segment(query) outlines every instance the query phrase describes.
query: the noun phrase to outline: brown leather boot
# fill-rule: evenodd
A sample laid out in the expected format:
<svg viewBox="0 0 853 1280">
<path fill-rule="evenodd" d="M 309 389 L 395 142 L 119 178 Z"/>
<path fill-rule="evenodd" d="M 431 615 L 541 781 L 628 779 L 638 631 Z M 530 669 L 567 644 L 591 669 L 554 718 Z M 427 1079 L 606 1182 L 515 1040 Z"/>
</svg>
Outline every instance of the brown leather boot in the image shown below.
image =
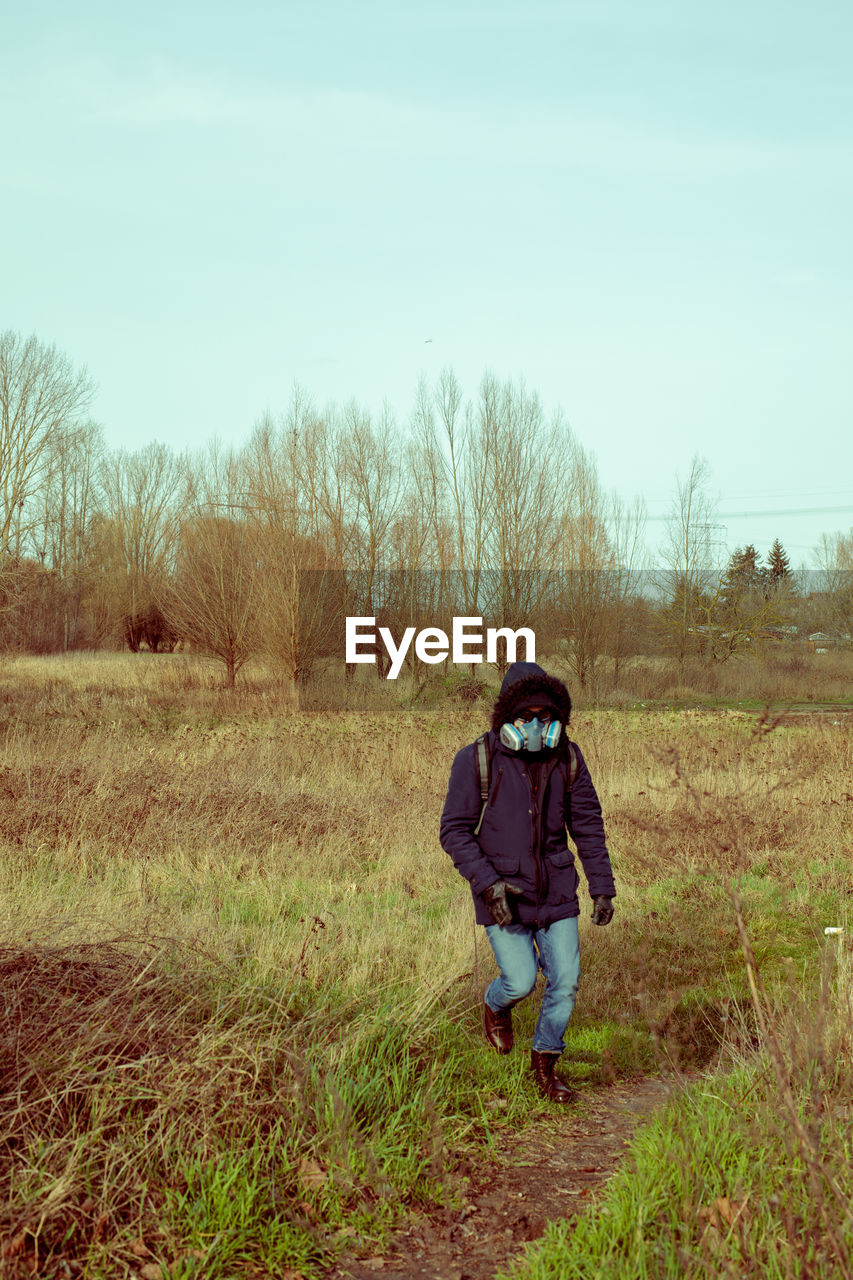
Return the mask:
<svg viewBox="0 0 853 1280">
<path fill-rule="evenodd" d="M 568 1104 L 578 1099 L 578 1093 L 561 1082 L 554 1072 L 555 1066 L 560 1055 L 539 1052 L 532 1049 L 531 1054 L 531 1065 L 536 1085 L 541 1093 L 550 1101 L 561 1104 Z"/>
<path fill-rule="evenodd" d="M 509 1053 L 512 1049 L 514 1042 L 511 1009 L 493 1012 L 484 1000 L 483 1009 L 483 1022 L 485 1037 L 489 1044 L 501 1054 Z"/>
</svg>

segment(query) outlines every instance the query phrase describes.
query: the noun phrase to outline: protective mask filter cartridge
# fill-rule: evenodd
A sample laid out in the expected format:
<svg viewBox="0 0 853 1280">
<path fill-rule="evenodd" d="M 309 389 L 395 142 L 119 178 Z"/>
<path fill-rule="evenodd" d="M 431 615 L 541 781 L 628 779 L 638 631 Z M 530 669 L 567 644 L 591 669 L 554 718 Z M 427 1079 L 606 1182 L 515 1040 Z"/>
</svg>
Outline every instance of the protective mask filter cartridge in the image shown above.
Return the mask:
<svg viewBox="0 0 853 1280">
<path fill-rule="evenodd" d="M 514 751 L 527 750 L 532 752 L 555 747 L 559 740 L 562 726 L 559 720 L 541 721 L 535 716 L 533 719 L 522 723 L 521 728 L 509 722 L 502 726 L 499 734 L 501 742 L 509 749 Z"/>
</svg>

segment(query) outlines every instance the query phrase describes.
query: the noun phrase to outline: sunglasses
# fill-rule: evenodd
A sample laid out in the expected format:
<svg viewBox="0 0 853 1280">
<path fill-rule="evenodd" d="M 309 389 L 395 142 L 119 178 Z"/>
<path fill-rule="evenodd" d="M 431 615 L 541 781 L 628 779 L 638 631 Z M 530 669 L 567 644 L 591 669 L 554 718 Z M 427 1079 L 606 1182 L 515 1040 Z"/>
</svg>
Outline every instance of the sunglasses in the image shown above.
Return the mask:
<svg viewBox="0 0 853 1280">
<path fill-rule="evenodd" d="M 520 709 L 516 714 L 513 721 L 516 723 L 520 720 L 526 723 L 532 721 L 535 717 L 543 724 L 549 724 L 555 718 L 553 713 L 547 709 L 529 707 Z"/>
</svg>

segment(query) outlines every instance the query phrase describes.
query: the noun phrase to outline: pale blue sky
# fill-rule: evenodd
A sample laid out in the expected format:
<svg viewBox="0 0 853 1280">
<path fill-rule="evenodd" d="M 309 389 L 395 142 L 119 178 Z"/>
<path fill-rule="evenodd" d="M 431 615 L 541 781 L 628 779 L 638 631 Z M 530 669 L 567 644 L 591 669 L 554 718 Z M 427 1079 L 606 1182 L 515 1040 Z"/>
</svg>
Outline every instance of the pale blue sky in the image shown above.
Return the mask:
<svg viewBox="0 0 853 1280">
<path fill-rule="evenodd" d="M 244 439 L 261 412 L 283 409 L 295 379 L 320 403 L 354 397 L 378 411 L 386 398 L 406 420 L 419 377 L 451 364 L 473 397 L 484 369 L 527 380 L 551 407 L 560 402 L 582 443 L 596 454 L 605 486 L 646 497 L 651 516 L 661 516 L 694 451 L 707 456 L 729 545 L 753 541 L 763 553 L 777 534 L 798 564 L 821 533 L 853 526 L 853 265 L 853 9 L 845 0 L 612 3 L 308 3 L 34 3 L 6 12 L 0 56 L 0 212 L 3 252 L 0 327 L 35 332 L 87 366 L 100 387 L 94 410 L 111 444 L 134 448 L 157 438 L 179 447 Z M 757 520 L 728 512 L 812 511 Z"/>
</svg>

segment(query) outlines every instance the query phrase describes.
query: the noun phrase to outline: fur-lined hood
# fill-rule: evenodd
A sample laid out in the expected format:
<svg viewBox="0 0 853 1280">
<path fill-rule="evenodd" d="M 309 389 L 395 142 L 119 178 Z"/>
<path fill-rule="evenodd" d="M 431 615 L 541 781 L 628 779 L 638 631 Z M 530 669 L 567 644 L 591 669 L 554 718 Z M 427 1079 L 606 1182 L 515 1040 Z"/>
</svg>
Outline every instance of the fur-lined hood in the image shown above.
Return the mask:
<svg viewBox="0 0 853 1280">
<path fill-rule="evenodd" d="M 571 710 L 571 699 L 566 685 L 559 679 L 549 675 L 536 663 L 518 662 L 510 666 L 503 680 L 499 696 L 494 706 L 491 728 L 497 733 L 503 724 L 513 719 L 513 710 L 538 701 L 544 701 L 555 708 L 564 727 L 568 724 Z"/>
</svg>

